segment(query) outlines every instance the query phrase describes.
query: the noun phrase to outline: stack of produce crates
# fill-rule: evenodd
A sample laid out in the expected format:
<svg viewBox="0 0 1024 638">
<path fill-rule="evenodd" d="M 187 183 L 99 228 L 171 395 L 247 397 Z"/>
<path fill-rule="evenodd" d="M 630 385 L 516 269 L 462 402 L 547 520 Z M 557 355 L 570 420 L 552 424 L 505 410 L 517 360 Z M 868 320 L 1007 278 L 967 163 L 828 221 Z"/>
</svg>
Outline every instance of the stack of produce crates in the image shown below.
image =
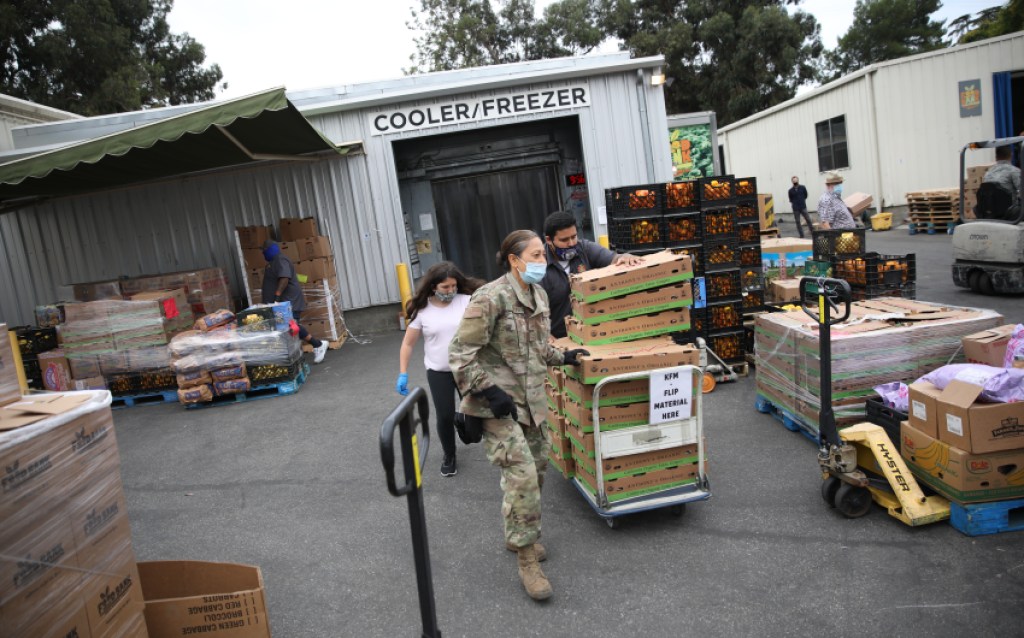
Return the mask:
<svg viewBox="0 0 1024 638">
<path fill-rule="evenodd" d="M 694 337 L 703 337 L 711 349 L 726 362 L 742 362 L 744 358 L 743 319 L 743 297 L 739 221 L 736 195 L 737 181 L 733 176 L 718 176 L 698 179 L 698 185 L 701 198 L 701 213 L 704 235 L 703 253 L 704 261 L 703 275 L 698 281 L 697 325 L 692 333 Z M 748 181 L 744 186 L 756 194 L 756 188 Z M 754 230 L 759 241 L 755 206 Z"/>
<path fill-rule="evenodd" d="M 38 390 L 44 389 L 42 368 L 40 364 L 39 355 L 57 349 L 58 341 L 55 328 L 45 327 L 21 326 L 12 329 L 15 333 L 28 387 Z M 6 339 L 8 335 L 2 335 Z"/>
<path fill-rule="evenodd" d="M 546 387 L 548 402 L 547 424 L 551 442 L 550 460 L 566 478 L 574 478 L 580 487 L 597 496 L 596 463 L 603 463 L 605 493 L 612 502 L 677 487 L 698 481 L 695 443 L 650 451 L 601 460 L 596 457 L 593 415 L 593 390 L 598 381 L 613 374 L 699 364 L 699 351 L 691 345 L 677 345 L 667 335 L 690 329 L 693 270 L 691 257 L 665 250 L 645 255 L 643 266 L 597 268 L 571 277 L 573 315 L 566 320 L 568 337 L 555 343 L 560 349 L 585 348 L 590 354 L 581 356 L 581 366 L 549 367 Z M 600 400 L 601 431 L 646 427 L 649 421 L 649 391 L 647 378 L 606 386 Z M 630 225 L 652 218 L 638 214 L 625 218 L 629 243 L 648 236 L 639 234 L 640 224 L 635 236 Z M 690 212 L 699 220 L 700 210 Z"/>
<path fill-rule="evenodd" d="M 762 265 L 760 234 L 759 205 L 757 198 L 757 180 L 753 177 L 735 179 L 737 222 L 737 229 L 740 255 L 741 285 L 743 297 L 743 315 L 750 316 L 762 311 L 765 301 L 765 281 Z"/>
<path fill-rule="evenodd" d="M 859 301 L 883 297 L 916 298 L 916 259 L 914 254 L 900 255 L 885 255 L 866 251 L 865 229 L 813 231 L 814 258 L 816 262 L 829 264 L 832 277 L 846 280 L 850 284 L 853 301 Z"/>
</svg>

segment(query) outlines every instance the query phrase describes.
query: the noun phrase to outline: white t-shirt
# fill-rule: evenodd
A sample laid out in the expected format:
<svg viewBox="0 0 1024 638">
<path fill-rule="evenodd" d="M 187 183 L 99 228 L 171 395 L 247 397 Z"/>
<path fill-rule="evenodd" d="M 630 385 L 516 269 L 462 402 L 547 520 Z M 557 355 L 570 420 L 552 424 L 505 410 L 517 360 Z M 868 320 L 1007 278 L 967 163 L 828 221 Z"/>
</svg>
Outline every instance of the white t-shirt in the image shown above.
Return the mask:
<svg viewBox="0 0 1024 638">
<path fill-rule="evenodd" d="M 452 302 L 445 307 L 438 307 L 428 302 L 424 308 L 418 311 L 414 320 L 409 324 L 409 328 L 421 330 L 424 338 L 424 364 L 427 369 L 437 371 L 450 371 L 449 358 L 449 346 L 457 330 L 465 310 L 470 300 L 470 295 L 457 294 Z"/>
</svg>

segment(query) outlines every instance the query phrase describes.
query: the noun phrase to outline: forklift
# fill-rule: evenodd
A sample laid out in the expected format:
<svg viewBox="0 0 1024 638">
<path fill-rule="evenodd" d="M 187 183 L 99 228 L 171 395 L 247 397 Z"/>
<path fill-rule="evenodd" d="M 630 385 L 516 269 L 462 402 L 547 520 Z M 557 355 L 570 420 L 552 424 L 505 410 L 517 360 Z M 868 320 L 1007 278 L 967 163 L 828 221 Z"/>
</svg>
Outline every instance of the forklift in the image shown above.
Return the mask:
<svg viewBox="0 0 1024 638">
<path fill-rule="evenodd" d="M 1024 217 L 1024 180 L 1021 180 L 1021 192 L 1017 194 L 1016 201 L 997 201 L 999 197 L 983 198 L 979 189 L 978 219 L 964 221 L 953 229 L 953 253 L 952 276 L 955 285 L 984 295 L 1024 293 L 1024 226 L 1020 225 Z M 959 211 L 965 211 L 965 154 L 967 150 L 987 149 L 1024 143 L 1024 137 L 1013 137 L 970 143 L 962 148 L 960 154 L 960 178 Z"/>
<path fill-rule="evenodd" d="M 881 426 L 865 422 L 838 430 L 832 405 L 831 327 L 848 320 L 851 310 L 851 290 L 847 281 L 838 279 L 805 277 L 800 282 L 801 307 L 818 325 L 820 363 L 819 464 L 822 474 L 821 494 L 827 504 L 848 518 L 857 518 L 870 513 L 872 501 L 887 509 L 889 514 L 908 525 L 915 526 L 946 520 L 950 517 L 950 503 L 940 496 L 926 496 L 923 492 L 901 456 L 898 442 L 894 444 Z"/>
</svg>

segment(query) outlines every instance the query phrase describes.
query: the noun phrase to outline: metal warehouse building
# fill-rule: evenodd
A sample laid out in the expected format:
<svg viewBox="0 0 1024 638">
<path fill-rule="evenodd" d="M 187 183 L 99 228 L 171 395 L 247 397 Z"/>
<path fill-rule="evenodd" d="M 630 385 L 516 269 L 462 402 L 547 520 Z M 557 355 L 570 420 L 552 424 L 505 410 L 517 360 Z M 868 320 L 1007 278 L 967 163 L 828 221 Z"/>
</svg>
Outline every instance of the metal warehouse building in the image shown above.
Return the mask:
<svg viewBox="0 0 1024 638">
<path fill-rule="evenodd" d="M 718 130 L 727 173 L 757 176 L 759 191 L 774 194 L 777 210 L 790 210 L 787 193 L 792 175 L 798 175 L 809 190 L 809 208 L 813 210 L 823 189 L 823 173 L 834 169 L 845 177 L 845 193 L 862 192 L 873 195 L 875 206 L 898 206 L 906 204 L 906 192 L 958 186 L 959 152 L 969 142 L 1015 135 L 1024 128 L 1024 32 L 868 66 L 861 70 Z M 968 152 L 968 166 L 993 162 L 992 150 Z"/>
<path fill-rule="evenodd" d="M 17 150 L 0 155 L 0 280 L 0 316 L 9 323 L 29 323 L 35 304 L 52 302 L 61 284 L 214 266 L 223 268 L 238 295 L 243 275 L 233 243 L 236 225 L 275 224 L 280 217 L 313 216 L 334 246 L 345 311 L 398 303 L 395 263 L 413 263 L 413 272 L 444 258 L 455 261 L 469 273 L 488 278 L 498 274 L 493 257 L 504 234 L 519 227 L 540 230 L 545 215 L 560 208 L 575 212 L 586 235 L 604 234 L 603 194 L 605 187 L 672 180 L 660 57 L 631 59 L 627 53 L 504 65 L 406 77 L 389 81 L 296 92 L 270 91 L 241 99 L 15 128 L 11 133 Z"/>
</svg>

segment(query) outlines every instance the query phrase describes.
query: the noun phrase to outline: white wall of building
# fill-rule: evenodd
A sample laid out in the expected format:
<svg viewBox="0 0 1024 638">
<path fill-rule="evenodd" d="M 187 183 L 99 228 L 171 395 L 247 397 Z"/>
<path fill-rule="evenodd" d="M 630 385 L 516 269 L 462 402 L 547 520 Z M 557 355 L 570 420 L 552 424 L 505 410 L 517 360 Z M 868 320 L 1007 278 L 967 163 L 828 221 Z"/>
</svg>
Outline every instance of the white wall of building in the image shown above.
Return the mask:
<svg viewBox="0 0 1024 638">
<path fill-rule="evenodd" d="M 823 175 L 818 169 L 815 123 L 845 114 L 850 166 L 842 171 L 845 193 L 864 192 L 873 195 L 876 206 L 904 206 L 907 191 L 958 187 L 959 151 L 966 143 L 994 138 L 993 73 L 1024 69 L 1024 33 L 1020 33 L 875 65 L 719 130 L 719 142 L 724 146 L 728 173 L 757 177 L 759 191 L 774 194 L 777 211 L 791 211 L 787 195 L 792 175 L 798 175 L 809 190 L 808 208 L 813 211 L 823 188 Z M 958 81 L 979 79 L 982 87 L 982 116 L 963 118 L 959 117 Z M 992 151 L 967 151 L 968 166 L 994 161 Z"/>
</svg>

